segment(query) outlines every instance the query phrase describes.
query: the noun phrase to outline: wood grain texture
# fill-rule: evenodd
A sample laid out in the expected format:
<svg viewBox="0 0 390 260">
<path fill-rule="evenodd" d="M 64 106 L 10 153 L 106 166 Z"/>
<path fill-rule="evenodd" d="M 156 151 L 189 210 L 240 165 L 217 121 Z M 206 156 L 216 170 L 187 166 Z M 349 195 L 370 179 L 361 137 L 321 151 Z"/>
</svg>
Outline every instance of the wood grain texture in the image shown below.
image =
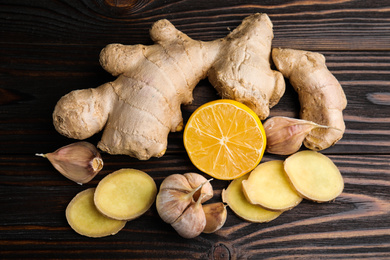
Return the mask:
<svg viewBox="0 0 390 260">
<path fill-rule="evenodd" d="M 0 259 L 259 259 L 390 259 L 390 5 L 390 1 L 325 0 L 275 1 L 223 0 L 194 1 L 100 0 L 50 1 L 0 0 L 0 255 Z M 274 46 L 295 48 L 318 51 L 325 55 L 328 67 L 342 85 L 349 101 L 344 113 L 347 128 L 343 138 L 334 146 L 324 151 L 338 166 L 344 178 L 345 190 L 334 202 L 318 204 L 306 200 L 270 223 L 254 224 L 240 219 L 229 208 L 227 222 L 221 230 L 213 234 L 205 234 L 190 240 L 179 237 L 174 230 L 160 219 L 154 205 L 145 215 L 128 223 L 117 235 L 98 239 L 82 237 L 73 231 L 66 222 L 65 207 L 79 191 L 95 186 L 107 174 L 121 168 L 137 168 L 151 175 L 159 186 L 165 177 L 172 173 L 199 172 L 188 159 L 182 141 L 182 132 L 169 134 L 167 154 L 161 158 L 141 161 L 125 156 L 113 156 L 103 153 L 104 168 L 90 183 L 80 186 L 66 179 L 53 168 L 48 161 L 34 154 L 50 152 L 73 141 L 58 134 L 53 128 L 51 116 L 55 104 L 61 96 L 75 89 L 95 87 L 114 79 L 98 65 L 99 51 L 108 43 L 139 44 L 151 44 L 148 31 L 152 23 L 166 17 L 179 29 L 195 39 L 207 41 L 223 37 L 246 17 L 255 12 L 266 12 L 274 24 Z M 196 108 L 205 102 L 220 98 L 207 80 L 202 80 L 194 90 L 194 103 L 182 107 L 185 123 Z M 278 104 L 271 110 L 271 116 L 280 115 L 297 117 L 300 107 L 292 87 L 287 83 L 286 93 Z M 221 192 L 229 183 L 225 181 L 213 180 L 215 190 L 212 202 L 221 201 Z M 266 154 L 263 161 L 285 158 Z M 99 134 L 87 140 L 96 144 L 100 138 Z"/>
</svg>

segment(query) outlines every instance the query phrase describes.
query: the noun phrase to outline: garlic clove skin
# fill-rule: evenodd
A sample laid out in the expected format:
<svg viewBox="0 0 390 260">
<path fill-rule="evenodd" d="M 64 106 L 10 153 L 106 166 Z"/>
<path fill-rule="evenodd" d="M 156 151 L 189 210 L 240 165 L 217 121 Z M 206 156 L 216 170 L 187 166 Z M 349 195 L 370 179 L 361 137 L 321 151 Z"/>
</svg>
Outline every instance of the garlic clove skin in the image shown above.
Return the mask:
<svg viewBox="0 0 390 260">
<path fill-rule="evenodd" d="M 187 178 L 182 174 L 172 174 L 170 175 L 164 179 L 160 186 L 160 190 L 167 189 L 174 189 L 179 190 L 186 191 L 190 192 L 193 188 L 191 186 L 188 182 Z"/>
<path fill-rule="evenodd" d="M 201 195 L 197 201 L 197 202 L 191 204 L 176 221 L 171 224 L 174 229 L 176 230 L 178 234 L 184 238 L 190 239 L 200 235 L 203 231 L 206 225 L 206 217 L 202 207 L 201 202 L 203 196 Z"/>
<path fill-rule="evenodd" d="M 192 188 L 187 178 L 188 174 L 187 176 L 179 174 L 172 174 L 164 179 L 160 186 L 160 190 L 156 198 L 156 206 L 158 213 L 164 222 L 171 224 L 178 219 L 188 206 L 193 202 L 198 199 L 199 195 L 197 195 L 202 189 L 204 185 L 209 184 L 209 182 L 202 176 L 198 174 L 200 176 L 205 179 L 198 178 L 202 180 L 206 181 L 193 188 Z M 203 194 L 202 198 L 204 201 L 204 197 L 209 197 L 211 194 Z M 209 188 L 206 189 L 208 192 Z"/>
<path fill-rule="evenodd" d="M 273 154 L 284 155 L 289 155 L 298 151 L 302 145 L 303 141 L 310 132 L 312 130 L 316 128 L 329 128 L 326 126 L 322 126 L 310 121 L 299 119 L 285 117 L 279 116 L 275 116 L 265 121 L 263 125 L 266 134 L 267 140 L 267 146 L 266 151 Z"/>
<path fill-rule="evenodd" d="M 193 200 L 192 188 L 189 184 L 186 178 L 181 174 L 172 174 L 164 179 L 160 186 L 160 190 L 156 198 L 156 206 L 158 213 L 164 222 L 171 224 L 178 218 Z"/>
<path fill-rule="evenodd" d="M 193 202 L 193 198 L 191 194 L 178 190 L 172 189 L 162 189 L 158 194 L 156 198 L 156 207 L 159 215 L 164 222 L 171 224 L 179 218 L 191 202 Z"/>
<path fill-rule="evenodd" d="M 63 175 L 67 178 L 81 185 L 88 182 L 94 178 L 100 171 L 103 167 L 103 161 L 99 152 L 93 144 L 83 141 L 82 142 L 78 142 L 67 145 L 58 149 L 54 152 L 45 154 L 36 154 L 37 156 L 41 156 L 47 158 L 56 169 Z"/>
<path fill-rule="evenodd" d="M 225 223 L 227 218 L 227 213 L 226 206 L 225 204 L 221 202 L 216 202 L 218 203 L 214 203 L 203 205 L 203 210 L 205 214 L 206 220 L 206 225 L 203 231 L 203 233 L 213 233 L 217 231 L 222 228 L 222 227 Z"/>
<path fill-rule="evenodd" d="M 201 204 L 205 202 L 213 197 L 213 190 L 212 186 L 209 182 L 213 179 L 207 180 L 206 178 L 199 174 L 195 173 L 185 173 L 184 176 L 187 180 L 192 189 L 194 189 L 202 185 L 201 189 L 196 193 L 194 195 L 194 199 L 195 201 L 199 198 L 200 194 L 204 194 L 202 198 Z"/>
</svg>

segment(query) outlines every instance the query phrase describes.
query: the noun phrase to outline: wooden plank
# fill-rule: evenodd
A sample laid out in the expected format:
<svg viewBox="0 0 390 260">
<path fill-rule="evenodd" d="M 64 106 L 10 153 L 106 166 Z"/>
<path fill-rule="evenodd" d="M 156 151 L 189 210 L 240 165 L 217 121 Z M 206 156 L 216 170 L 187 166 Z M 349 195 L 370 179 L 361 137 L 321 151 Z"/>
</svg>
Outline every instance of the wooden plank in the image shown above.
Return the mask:
<svg viewBox="0 0 390 260">
<path fill-rule="evenodd" d="M 314 258 L 353 258 L 359 255 L 372 258 L 383 256 L 390 253 L 389 237 L 390 233 L 390 195 L 387 191 L 390 185 L 389 179 L 390 155 L 332 155 L 330 157 L 342 172 L 345 182 L 344 192 L 333 202 L 320 204 L 304 200 L 300 205 L 268 223 L 254 224 L 240 219 L 229 209 L 227 222 L 221 230 L 214 234 L 205 234 L 190 240 L 180 238 L 170 226 L 161 221 L 154 206 L 143 216 L 127 223 L 125 228 L 114 236 L 98 239 L 91 239 L 83 237 L 72 231 L 66 222 L 64 214 L 65 207 L 76 193 L 89 187 L 95 187 L 100 179 L 118 166 L 136 167 L 147 172 L 154 177 L 159 186 L 163 178 L 170 173 L 193 170 L 187 161 L 174 156 L 168 156 L 164 161 L 143 163 L 116 157 L 106 158 L 108 162 L 107 168 L 90 183 L 80 186 L 66 179 L 52 168 L 47 161 L 42 158 L 26 156 L 12 157 L 0 157 L 0 203 L 6 212 L 1 214 L 2 219 L 0 245 L 2 260 L 10 257 L 25 258 L 32 254 L 37 258 L 54 257 L 59 255 L 63 258 L 78 258 L 82 257 L 95 258 L 129 258 L 146 256 L 164 259 L 173 258 L 205 259 L 222 249 L 234 259 L 284 256 Z M 214 193 L 213 201 L 220 201 L 220 191 L 228 186 L 228 181 L 213 181 Z M 269 155 L 264 158 L 265 162 L 277 158 Z"/>
<path fill-rule="evenodd" d="M 389 50 L 390 33 L 389 2 L 385 1 L 303 1 L 263 1 L 257 4 L 252 1 L 238 3 L 232 0 L 228 0 L 222 3 L 183 1 L 175 2 L 131 1 L 121 5 L 110 4 L 114 1 L 92 1 L 88 2 L 76 1 L 44 1 L 22 2 L 12 1 L 3 5 L 0 11 L 0 19 L 2 26 L 0 33 L 1 42 L 13 43 L 18 42 L 34 43 L 99 44 L 103 46 L 111 42 L 118 42 L 126 44 L 149 43 L 148 30 L 152 23 L 160 19 L 167 18 L 179 29 L 196 39 L 203 40 L 213 40 L 224 36 L 238 25 L 245 16 L 257 12 L 263 12 L 268 13 L 274 24 L 275 45 L 312 50 L 338 49 L 347 50 Z"/>
<path fill-rule="evenodd" d="M 54 46 L 45 46 L 34 49 L 25 49 L 12 58 L 15 52 L 13 45 L 4 45 L 0 62 L 0 66 L 8 73 L 2 76 L 2 82 L 7 88 L 1 88 L 6 95 L 1 96 L 4 104 L 0 108 L 0 153 L 19 153 L 19 146 L 12 147 L 11 143 L 27 144 L 24 151 L 30 153 L 37 152 L 37 143 L 41 147 L 41 151 L 50 151 L 59 147 L 58 139 L 62 145 L 74 141 L 61 137 L 53 128 L 51 115 L 55 105 L 59 98 L 72 90 L 85 88 L 96 87 L 104 83 L 115 79 L 101 68 L 98 62 L 98 54 L 100 50 L 96 48 L 70 47 L 66 45 Z M 380 153 L 385 154 L 390 152 L 389 138 L 390 134 L 390 74 L 388 69 L 390 65 L 390 53 L 382 51 L 322 51 L 327 59 L 327 64 L 330 70 L 342 84 L 348 100 L 348 107 L 343 111 L 347 127 L 344 137 L 337 145 L 325 151 L 325 153 Z M 203 103 L 220 97 L 206 79 L 199 83 L 194 92 L 194 101 L 192 105 L 183 106 L 183 114 L 185 122 L 193 111 Z M 286 92 L 278 104 L 271 111 L 271 116 L 281 115 L 285 116 L 298 117 L 299 107 L 297 95 L 287 81 Z M 173 149 L 172 144 L 184 152 L 181 140 L 181 133 L 171 133 L 168 152 Z M 38 63 L 35 68 L 31 68 L 28 61 L 34 61 Z M 99 134 L 90 140 L 96 144 L 99 139 Z M 12 62 L 12 66 L 3 65 Z M 83 52 L 82 56 L 75 55 Z M 18 81 L 14 80 L 17 75 Z M 36 56 L 40 57 L 38 62 Z"/>
<path fill-rule="evenodd" d="M 390 181 L 390 71 L 390 1 L 348 1 L 342 0 L 320 1 L 232 1 L 124 1 L 120 0 L 76 1 L 45 1 L 5 0 L 0 2 L 0 203 L 0 259 L 104 259 L 241 259 L 288 258 L 319 259 L 388 259 L 390 255 Z M 344 177 L 345 190 L 334 202 L 319 204 L 306 201 L 269 223 L 255 224 L 243 221 L 228 208 L 228 220 L 221 230 L 213 234 L 204 234 L 192 240 L 183 239 L 167 224 L 160 219 L 154 205 L 145 215 L 128 223 L 117 235 L 98 239 L 86 238 L 75 233 L 67 224 L 64 212 L 68 203 L 79 191 L 95 186 L 106 174 L 122 168 L 137 168 L 151 175 L 159 187 L 165 177 L 173 173 L 199 172 L 191 163 L 184 149 L 181 132 L 169 134 L 167 153 L 163 157 L 142 161 L 126 156 L 103 154 L 104 168 L 90 183 L 80 186 L 68 180 L 56 171 L 47 160 L 34 154 L 49 152 L 74 141 L 58 134 L 52 124 L 51 114 L 56 103 L 61 96 L 75 89 L 95 87 L 115 79 L 100 67 L 98 58 L 100 51 L 106 44 L 116 42 L 127 44 L 152 44 L 148 34 L 151 24 L 159 19 L 167 18 L 178 28 L 193 38 L 206 41 L 224 37 L 246 17 L 255 12 L 267 12 L 274 25 L 273 47 L 286 47 L 317 51 L 326 55 L 328 67 L 341 83 L 348 99 L 348 105 L 344 112 L 347 128 L 344 137 L 333 147 L 324 151 L 337 165 Z M 203 103 L 220 98 L 207 79 L 201 81 L 195 89 L 193 104 L 181 107 L 185 123 L 193 111 Z M 300 106 L 296 94 L 288 82 L 286 92 L 282 99 L 271 111 L 271 115 L 298 116 Z M 221 201 L 221 192 L 230 182 L 213 179 L 214 195 L 212 202 Z M 266 153 L 262 161 L 286 158 Z M 99 141 L 101 133 L 87 140 L 95 144 Z"/>
</svg>

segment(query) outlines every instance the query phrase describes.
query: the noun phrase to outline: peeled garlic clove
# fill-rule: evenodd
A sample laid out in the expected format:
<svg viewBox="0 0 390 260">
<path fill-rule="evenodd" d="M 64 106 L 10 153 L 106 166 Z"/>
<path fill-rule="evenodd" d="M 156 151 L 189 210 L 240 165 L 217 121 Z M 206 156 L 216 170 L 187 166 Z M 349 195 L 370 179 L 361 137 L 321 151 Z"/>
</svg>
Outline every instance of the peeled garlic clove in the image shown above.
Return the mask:
<svg viewBox="0 0 390 260">
<path fill-rule="evenodd" d="M 329 128 L 326 126 L 322 126 L 310 121 L 299 119 L 284 117 L 272 117 L 266 121 L 263 125 L 266 134 L 267 140 L 267 146 L 266 151 L 270 153 L 281 155 L 288 155 L 293 153 L 299 150 L 302 145 L 303 141 L 312 129 L 319 128 Z"/>
<path fill-rule="evenodd" d="M 178 234 L 184 238 L 193 238 L 201 234 L 204 229 L 206 225 L 206 217 L 202 207 L 201 202 L 203 196 L 201 195 L 196 203 L 191 203 L 191 204 L 176 221 L 171 224 L 173 228 L 177 231 Z"/>
<path fill-rule="evenodd" d="M 199 174 L 195 173 L 185 173 L 184 175 L 192 189 L 194 189 L 202 185 L 201 189 L 196 193 L 194 195 L 194 200 L 196 200 L 199 198 L 200 194 L 204 194 L 201 203 L 205 202 L 213 197 L 213 190 L 212 186 L 209 182 L 213 179 L 207 180 L 206 178 Z"/>
<path fill-rule="evenodd" d="M 221 228 L 225 224 L 227 217 L 227 213 L 226 206 L 225 204 L 221 202 L 216 202 L 218 203 L 213 203 L 204 205 L 202 206 L 205 214 L 206 220 L 206 225 L 203 231 L 203 233 L 211 233 L 215 232 Z"/>
<path fill-rule="evenodd" d="M 93 179 L 96 175 L 103 167 L 103 161 L 100 154 L 97 149 L 93 144 L 84 141 L 78 142 L 67 145 L 58 149 L 54 153 L 40 154 L 35 155 L 40 156 L 47 158 L 58 171 L 66 177 L 71 180 L 79 184 L 83 184 L 88 182 Z"/>
</svg>

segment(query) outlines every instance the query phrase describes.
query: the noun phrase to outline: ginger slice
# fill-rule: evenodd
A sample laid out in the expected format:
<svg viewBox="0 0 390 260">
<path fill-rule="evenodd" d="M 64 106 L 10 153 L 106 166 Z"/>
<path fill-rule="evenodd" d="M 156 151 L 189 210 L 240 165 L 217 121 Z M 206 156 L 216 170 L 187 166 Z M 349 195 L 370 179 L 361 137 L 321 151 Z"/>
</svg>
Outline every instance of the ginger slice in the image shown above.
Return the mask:
<svg viewBox="0 0 390 260">
<path fill-rule="evenodd" d="M 144 172 L 133 169 L 122 169 L 108 175 L 101 180 L 98 185 L 95 192 L 94 199 L 95 204 L 98 210 L 110 218 L 122 220 L 131 220 L 143 215 L 151 206 L 155 200 L 157 192 L 157 188 L 153 178 Z"/>
<path fill-rule="evenodd" d="M 305 198 L 311 200 L 318 202 L 325 202 L 333 200 L 340 195 L 344 187 L 344 182 L 341 174 L 336 165 L 326 156 L 320 153 L 313 151 L 302 151 L 292 155 L 285 160 L 284 164 L 284 168 L 291 182 L 299 194 Z"/>
<path fill-rule="evenodd" d="M 73 230 L 82 235 L 89 237 L 102 237 L 115 234 L 121 230 L 125 225 L 127 221 L 119 220 L 115 220 L 107 217 L 100 213 L 96 208 L 94 204 L 94 196 L 95 188 L 90 188 L 77 194 L 71 201 L 68 205 L 66 209 L 66 218 L 69 224 Z"/>
<path fill-rule="evenodd" d="M 254 205 L 248 202 L 242 191 L 242 181 L 247 179 L 249 177 L 249 173 L 243 176 L 232 181 L 227 188 L 222 191 L 222 198 L 223 202 L 227 204 L 236 215 L 245 220 L 251 222 L 255 223 L 259 223 L 268 222 L 275 219 L 282 214 L 282 211 L 271 211 L 264 208 L 258 205 Z"/>
<path fill-rule="evenodd" d="M 296 192 L 289 182 L 283 167 L 283 161 L 275 160 L 263 163 L 256 167 L 250 174 L 247 180 L 242 181 L 242 186 L 243 192 L 248 201 L 253 204 L 258 205 L 270 210 L 278 210 L 283 211 L 288 210 L 296 206 L 302 201 L 302 197 Z"/>
</svg>

